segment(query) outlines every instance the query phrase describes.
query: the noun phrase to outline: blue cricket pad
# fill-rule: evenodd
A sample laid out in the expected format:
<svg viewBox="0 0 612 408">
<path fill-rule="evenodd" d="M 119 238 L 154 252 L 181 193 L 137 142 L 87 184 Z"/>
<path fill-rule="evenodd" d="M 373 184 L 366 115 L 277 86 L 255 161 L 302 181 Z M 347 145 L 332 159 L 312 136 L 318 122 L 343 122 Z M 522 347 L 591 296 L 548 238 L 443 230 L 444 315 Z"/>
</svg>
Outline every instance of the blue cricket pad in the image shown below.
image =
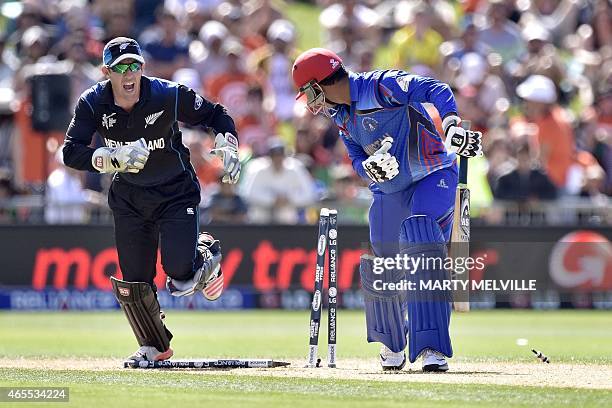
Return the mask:
<svg viewBox="0 0 612 408">
<path fill-rule="evenodd" d="M 421 257 L 421 264 L 405 274 L 408 280 L 415 283 L 416 290 L 407 292 L 408 325 L 409 333 L 409 362 L 414 362 L 425 349 L 430 348 L 442 353 L 448 357 L 452 357 L 452 349 L 449 332 L 451 309 L 451 295 L 450 291 L 441 290 L 435 291 L 425 289 L 420 290 L 420 281 L 442 281 L 450 278 L 449 272 L 444 269 L 444 260 L 447 254 L 446 245 L 442 230 L 434 219 L 426 215 L 416 215 L 408 218 L 403 222 L 400 232 L 400 246 L 402 256 L 406 255 L 416 260 Z M 440 258 L 440 262 L 431 261 L 424 262 L 425 259 L 433 260 Z"/>
<path fill-rule="evenodd" d="M 380 282 L 397 283 L 405 280 L 405 271 L 396 269 L 386 270 L 379 274 L 374 273 L 374 257 L 362 254 L 360 262 L 360 272 L 365 304 L 367 338 L 367 342 L 381 342 L 394 352 L 399 352 L 405 350 L 407 343 L 406 337 L 407 331 L 406 310 L 406 290 L 376 290 L 381 289 Z"/>
</svg>

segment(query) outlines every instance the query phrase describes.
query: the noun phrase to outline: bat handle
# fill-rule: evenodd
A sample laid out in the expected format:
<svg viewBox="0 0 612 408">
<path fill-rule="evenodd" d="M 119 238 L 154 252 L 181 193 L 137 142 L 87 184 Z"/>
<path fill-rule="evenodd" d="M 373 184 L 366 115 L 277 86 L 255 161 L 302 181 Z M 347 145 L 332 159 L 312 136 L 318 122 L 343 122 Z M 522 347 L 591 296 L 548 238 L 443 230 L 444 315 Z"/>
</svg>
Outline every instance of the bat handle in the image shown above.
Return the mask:
<svg viewBox="0 0 612 408">
<path fill-rule="evenodd" d="M 459 184 L 467 184 L 468 163 L 468 159 L 467 158 L 462 156 L 460 159 L 459 170 Z"/>
<path fill-rule="evenodd" d="M 467 184 L 468 166 L 468 158 L 461 155 L 459 165 L 459 184 Z M 471 121 L 467 120 L 461 120 L 461 127 L 466 130 L 469 130 L 471 126 Z"/>
</svg>

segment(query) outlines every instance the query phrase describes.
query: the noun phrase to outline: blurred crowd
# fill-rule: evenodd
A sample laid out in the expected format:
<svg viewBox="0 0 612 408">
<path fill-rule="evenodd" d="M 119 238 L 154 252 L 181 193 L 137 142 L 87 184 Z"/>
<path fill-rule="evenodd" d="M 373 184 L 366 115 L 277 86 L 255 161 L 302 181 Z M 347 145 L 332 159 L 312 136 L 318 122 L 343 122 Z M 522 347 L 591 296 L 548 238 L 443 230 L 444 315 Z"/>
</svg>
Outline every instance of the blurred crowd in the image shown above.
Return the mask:
<svg viewBox="0 0 612 408">
<path fill-rule="evenodd" d="M 138 39 L 146 58 L 145 74 L 181 82 L 227 107 L 238 127 L 244 171 L 239 186 L 220 184 L 220 162 L 209 153 L 214 140 L 204 129 L 184 127 L 183 135 L 202 185 L 203 222 L 223 223 L 315 223 L 318 207 L 328 204 L 340 208 L 341 222 L 366 222 L 369 195 L 366 182 L 355 175 L 334 126 L 325 117 L 313 117 L 295 97 L 291 76 L 292 61 L 305 46 L 323 46 L 338 52 L 349 70 L 400 69 L 449 82 L 456 94 L 460 115 L 484 134 L 485 157 L 471 160 L 469 181 L 475 213 L 490 222 L 504 222 L 504 208 L 518 208 L 522 211 L 568 205 L 599 210 L 610 216 L 612 188 L 612 0 L 471 0 L 333 1 L 289 2 L 278 0 L 29 0 L 2 3 L 0 15 L 0 221 L 11 222 L 27 216 L 29 210 L 2 204 L 26 196 L 41 196 L 47 223 L 87 222 L 94 208 L 103 208 L 108 177 L 76 172 L 63 166 L 57 150 L 79 93 L 103 78 L 99 68 L 103 44 L 118 35 Z M 297 8 L 300 16 L 315 12 L 319 22 L 291 20 L 289 10 Z M 54 95 L 44 108 L 44 92 L 65 94 L 63 98 Z M 440 125 L 438 113 L 431 107 L 432 118 Z"/>
</svg>

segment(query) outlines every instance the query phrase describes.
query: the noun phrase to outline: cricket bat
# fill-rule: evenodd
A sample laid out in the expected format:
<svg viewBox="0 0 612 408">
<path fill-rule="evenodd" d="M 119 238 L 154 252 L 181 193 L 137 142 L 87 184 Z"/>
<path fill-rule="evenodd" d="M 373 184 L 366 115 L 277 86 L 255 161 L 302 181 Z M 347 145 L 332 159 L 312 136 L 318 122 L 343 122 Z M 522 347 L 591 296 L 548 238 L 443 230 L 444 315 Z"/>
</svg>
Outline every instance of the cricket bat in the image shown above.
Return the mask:
<svg viewBox="0 0 612 408">
<path fill-rule="evenodd" d="M 459 172 L 459 176 L 454 206 L 454 210 L 453 227 L 451 237 L 451 246 L 450 251 L 452 259 L 462 258 L 466 259 L 469 255 L 470 229 L 470 191 L 467 184 L 468 166 L 468 159 L 460 155 Z M 462 293 L 462 299 L 454 301 L 454 307 L 455 311 L 466 312 L 470 311 L 469 292 Z M 460 274 L 453 272 L 453 279 L 459 279 L 469 281 L 469 271 L 467 270 Z M 471 123 L 470 121 L 461 121 L 462 128 L 469 130 Z"/>
</svg>

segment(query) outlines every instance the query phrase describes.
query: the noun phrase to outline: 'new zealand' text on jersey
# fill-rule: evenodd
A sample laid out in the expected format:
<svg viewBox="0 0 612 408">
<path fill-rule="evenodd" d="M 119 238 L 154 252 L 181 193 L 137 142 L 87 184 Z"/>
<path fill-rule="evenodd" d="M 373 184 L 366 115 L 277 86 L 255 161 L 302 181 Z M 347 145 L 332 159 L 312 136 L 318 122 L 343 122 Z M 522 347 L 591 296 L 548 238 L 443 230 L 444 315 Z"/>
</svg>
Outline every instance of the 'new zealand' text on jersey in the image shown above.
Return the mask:
<svg viewBox="0 0 612 408">
<path fill-rule="evenodd" d="M 81 170 L 96 171 L 91 162 L 94 149 L 89 147 L 94 133 L 98 132 L 105 146 L 114 147 L 136 141 L 142 137 L 146 140 L 150 153 L 147 163 L 139 173 L 119 173 L 115 176 L 132 184 L 147 186 L 159 185 L 176 177 L 186 171 L 195 174 L 191 165 L 188 148 L 183 145 L 177 121 L 214 128 L 215 132 L 236 134 L 235 124 L 222 105 L 211 103 L 185 86 L 161 79 L 142 76 L 140 98 L 130 113 L 115 105 L 110 81 L 103 81 L 86 90 L 81 96 L 75 109 L 75 114 L 68 128 L 63 152 L 65 165 Z"/>
<path fill-rule="evenodd" d="M 382 141 L 386 136 L 391 136 L 394 141 L 389 153 L 399 161 L 399 175 L 389 181 L 372 185 L 371 188 L 385 193 L 392 193 L 404 190 L 413 183 L 440 169 L 454 166 L 455 154 L 447 154 L 444 144 L 423 104 L 432 102 L 442 117 L 452 113 L 456 114 L 457 110 L 454 97 L 448 85 L 433 79 L 409 74 L 403 71 L 391 70 L 360 73 L 349 72 L 349 83 L 352 105 L 340 105 L 332 114 L 332 118 L 340 130 L 341 137 L 346 146 L 354 168 L 361 177 L 368 178 L 361 163 L 379 149 Z"/>
</svg>

